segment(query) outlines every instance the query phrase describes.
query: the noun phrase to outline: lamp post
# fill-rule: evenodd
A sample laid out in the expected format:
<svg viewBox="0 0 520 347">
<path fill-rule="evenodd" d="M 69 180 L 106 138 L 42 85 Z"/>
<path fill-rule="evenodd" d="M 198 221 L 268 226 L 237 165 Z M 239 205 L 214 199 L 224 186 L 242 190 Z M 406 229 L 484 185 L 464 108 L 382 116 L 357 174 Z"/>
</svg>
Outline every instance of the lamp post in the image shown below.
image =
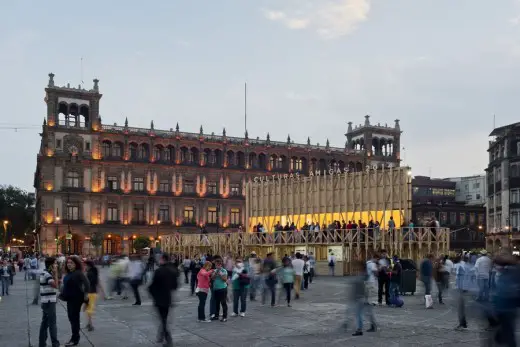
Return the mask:
<svg viewBox="0 0 520 347">
<path fill-rule="evenodd" d="M 56 253 L 59 253 L 59 230 L 58 226 L 60 219 L 58 212 L 58 209 L 57 211 L 57 215 L 55 219 L 55 223 L 56 227 L 55 233 L 56 251 Z"/>
<path fill-rule="evenodd" d="M 216 230 L 217 234 L 219 232 L 220 220 L 220 204 L 219 200 L 217 200 L 216 213 Z"/>
<path fill-rule="evenodd" d="M 7 230 L 9 222 L 8 220 L 4 220 L 2 224 L 3 224 L 4 232 L 4 238 L 3 242 L 4 248 L 6 247 L 7 243 Z"/>
<path fill-rule="evenodd" d="M 156 233 L 155 244 L 155 248 L 157 248 L 157 244 L 159 243 L 159 227 L 161 223 L 161 221 L 162 220 L 158 219 L 156 225 Z"/>
</svg>

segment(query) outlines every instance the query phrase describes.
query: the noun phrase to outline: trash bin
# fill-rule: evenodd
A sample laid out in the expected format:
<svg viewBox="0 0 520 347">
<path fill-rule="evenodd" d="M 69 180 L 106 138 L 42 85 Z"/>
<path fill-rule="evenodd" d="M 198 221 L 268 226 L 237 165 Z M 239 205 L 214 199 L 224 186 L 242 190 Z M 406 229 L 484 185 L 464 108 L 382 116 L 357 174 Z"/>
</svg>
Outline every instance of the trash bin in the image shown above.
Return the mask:
<svg viewBox="0 0 520 347">
<path fill-rule="evenodd" d="M 405 296 L 408 292 L 413 296 L 416 291 L 417 269 L 415 262 L 411 259 L 404 259 L 400 260 L 402 267 L 402 271 L 400 287 L 400 294 Z"/>
</svg>

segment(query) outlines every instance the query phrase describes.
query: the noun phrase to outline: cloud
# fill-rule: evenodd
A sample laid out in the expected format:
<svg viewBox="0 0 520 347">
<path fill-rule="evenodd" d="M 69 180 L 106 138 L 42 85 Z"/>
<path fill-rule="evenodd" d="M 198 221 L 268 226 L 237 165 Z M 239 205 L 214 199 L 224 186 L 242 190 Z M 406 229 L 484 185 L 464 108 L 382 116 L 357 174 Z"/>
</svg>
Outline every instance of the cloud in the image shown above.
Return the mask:
<svg viewBox="0 0 520 347">
<path fill-rule="evenodd" d="M 264 10 L 265 17 L 270 20 L 280 22 L 290 29 L 312 29 L 324 39 L 334 39 L 348 35 L 356 29 L 359 24 L 367 20 L 370 9 L 370 0 L 311 0 L 304 6 L 298 1 L 299 5 L 285 10 Z"/>
</svg>

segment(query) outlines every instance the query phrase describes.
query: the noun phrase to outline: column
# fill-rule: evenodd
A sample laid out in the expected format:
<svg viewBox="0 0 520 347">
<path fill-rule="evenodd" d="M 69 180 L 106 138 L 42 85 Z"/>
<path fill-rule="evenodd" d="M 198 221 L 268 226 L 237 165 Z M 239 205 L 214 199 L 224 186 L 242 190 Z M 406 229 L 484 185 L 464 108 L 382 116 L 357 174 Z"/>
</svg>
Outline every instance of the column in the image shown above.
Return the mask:
<svg viewBox="0 0 520 347">
<path fill-rule="evenodd" d="M 170 212 L 170 218 L 172 225 L 175 225 L 176 219 L 176 209 L 175 211 L 176 206 L 174 200 L 172 199 L 169 200 Z"/>
<path fill-rule="evenodd" d="M 88 167 L 84 169 L 83 174 L 83 185 L 85 189 L 85 191 L 90 192 L 92 187 L 92 176 L 91 169 L 92 168 Z M 55 189 L 58 190 L 61 188 L 62 182 L 63 173 L 61 167 L 55 167 Z M 59 168 L 59 172 L 58 174 L 58 170 Z M 59 180 L 58 182 L 58 178 L 59 176 Z"/>
<path fill-rule="evenodd" d="M 201 193 L 200 186 L 200 175 L 197 175 L 196 180 L 196 193 L 199 194 Z"/>
<path fill-rule="evenodd" d="M 150 223 L 151 219 L 150 218 L 150 202 L 151 201 L 147 200 L 145 202 L 145 210 L 146 222 L 149 223 Z"/>
<path fill-rule="evenodd" d="M 179 174 L 179 183 L 178 194 L 181 194 L 183 190 L 183 179 L 182 174 Z"/>
<path fill-rule="evenodd" d="M 175 171 L 172 175 L 171 182 L 171 189 L 172 193 L 176 194 L 177 186 L 177 179 Z"/>
<path fill-rule="evenodd" d="M 132 191 L 133 190 L 132 183 L 132 172 L 129 170 L 127 177 L 127 189 L 128 191 Z"/>
<path fill-rule="evenodd" d="M 132 221 L 133 205 L 133 200 L 130 199 L 128 202 L 127 207 L 128 205 L 127 218 L 129 225 Z"/>
<path fill-rule="evenodd" d="M 91 201 L 89 200 L 85 200 L 83 203 L 83 219 L 86 224 L 90 224 L 91 222 Z"/>
<path fill-rule="evenodd" d="M 122 199 L 120 199 L 119 204 L 119 219 L 120 223 L 124 223 L 124 200 Z"/>
<path fill-rule="evenodd" d="M 120 184 L 119 188 L 124 191 L 125 190 L 126 190 L 125 174 L 124 169 L 121 173 Z"/>
<path fill-rule="evenodd" d="M 219 185 L 219 193 L 221 196 L 225 195 L 224 186 L 224 180 L 223 175 L 220 176 Z"/>
<path fill-rule="evenodd" d="M 152 178 L 151 173 L 149 170 L 146 175 L 146 188 L 147 192 L 150 192 L 152 189 Z"/>
<path fill-rule="evenodd" d="M 101 180 L 99 184 L 100 186 L 100 191 L 103 191 L 105 187 L 105 169 L 103 166 L 101 170 L 101 175 L 99 176 L 101 176 L 100 180 Z"/>
<path fill-rule="evenodd" d="M 230 183 L 229 176 L 226 177 L 225 190 L 225 194 L 228 195 L 229 195 L 230 191 Z"/>
<path fill-rule="evenodd" d="M 103 198 L 101 204 L 101 208 L 100 219 L 99 223 L 102 224 L 104 223 L 106 218 L 107 204 L 106 198 Z"/>
<path fill-rule="evenodd" d="M 158 191 L 158 177 L 157 172 L 154 172 L 153 177 L 153 186 L 152 188 L 154 192 Z"/>
</svg>

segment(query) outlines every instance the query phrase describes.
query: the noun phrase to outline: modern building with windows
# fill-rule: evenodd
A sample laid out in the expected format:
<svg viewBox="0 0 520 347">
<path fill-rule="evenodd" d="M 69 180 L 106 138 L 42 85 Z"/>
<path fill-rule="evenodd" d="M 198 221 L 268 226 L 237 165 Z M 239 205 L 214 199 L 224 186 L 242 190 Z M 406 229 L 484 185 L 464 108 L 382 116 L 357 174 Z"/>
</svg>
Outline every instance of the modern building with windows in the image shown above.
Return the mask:
<svg viewBox="0 0 520 347">
<path fill-rule="evenodd" d="M 480 205 L 484 206 L 487 200 L 487 191 L 486 174 L 469 176 L 461 177 L 457 177 L 449 178 L 445 179 L 456 183 L 455 201 L 464 203 L 467 205 Z"/>
<path fill-rule="evenodd" d="M 488 244 L 488 248 L 495 249 L 507 246 L 520 247 L 520 235 L 519 231 L 520 223 L 520 123 L 516 123 L 501 127 L 496 128 L 488 135 L 493 138 L 489 143 L 488 154 L 489 152 L 489 163 L 486 170 L 487 174 L 487 205 L 488 235 L 487 240 Z"/>
<path fill-rule="evenodd" d="M 446 227 L 451 229 L 451 233 L 450 248 L 455 250 L 462 249 L 473 249 L 485 247 L 485 208 L 483 205 L 471 204 L 457 201 L 456 197 L 457 183 L 448 179 L 434 179 L 424 176 L 415 176 L 412 180 L 412 220 L 416 226 L 426 226 L 435 218 L 441 227 Z"/>
<path fill-rule="evenodd" d="M 198 232 L 202 226 L 209 231 L 236 230 L 245 223 L 245 184 L 254 178 L 300 175 L 326 171 L 359 171 L 371 167 L 394 167 L 400 164 L 400 127 L 398 119 L 392 127 L 370 124 L 370 116 L 365 116 L 365 123 L 356 126 L 349 122 L 344 147 L 332 147 L 327 139 L 325 146 L 313 145 L 309 138 L 306 144 L 295 143 L 289 136 L 285 142 L 272 141 L 268 133 L 265 139 L 252 139 L 245 133 L 244 137 L 231 137 L 223 130 L 221 135 L 204 133 L 202 125 L 198 133 L 182 132 L 178 124 L 168 130 L 156 130 L 152 121 L 149 129 L 130 127 L 127 119 L 123 125 L 102 124 L 100 114 L 100 98 L 99 82 L 96 78 L 92 89 L 74 88 L 69 85 L 62 87 L 55 85 L 54 74 L 50 74 L 46 94 L 47 115 L 43 123 L 34 184 L 37 195 L 36 216 L 42 250 L 47 253 L 94 253 L 89 240 L 95 231 L 104 234 L 103 253 L 129 253 L 133 251 L 132 241 L 139 235 L 157 240 L 164 234 Z"/>
</svg>

